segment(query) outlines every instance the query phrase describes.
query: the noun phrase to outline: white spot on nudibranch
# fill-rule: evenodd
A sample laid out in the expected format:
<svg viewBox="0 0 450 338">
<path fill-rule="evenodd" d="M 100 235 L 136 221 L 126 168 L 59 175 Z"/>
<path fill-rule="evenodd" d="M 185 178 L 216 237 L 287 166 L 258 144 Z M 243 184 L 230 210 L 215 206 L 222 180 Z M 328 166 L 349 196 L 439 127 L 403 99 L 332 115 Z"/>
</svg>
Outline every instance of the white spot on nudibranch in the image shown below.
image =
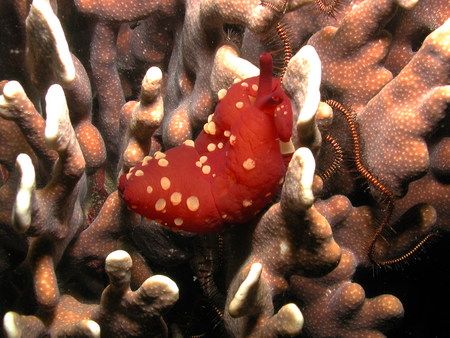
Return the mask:
<svg viewBox="0 0 450 338">
<path fill-rule="evenodd" d="M 171 203 L 175 206 L 179 204 L 180 204 L 182 198 L 182 194 L 179 192 L 175 192 L 171 194 L 170 199 Z"/>
<path fill-rule="evenodd" d="M 211 135 L 215 135 L 216 131 L 216 125 L 214 121 L 212 121 L 204 124 L 203 129 L 205 133 Z"/>
<path fill-rule="evenodd" d="M 166 204 L 166 203 L 165 199 L 161 198 L 157 200 L 155 204 L 155 210 L 157 211 L 161 211 L 165 208 Z"/>
<path fill-rule="evenodd" d="M 216 126 L 215 122 L 212 121 L 208 123 L 208 128 L 209 132 L 211 135 L 215 135 L 216 131 Z"/>
<path fill-rule="evenodd" d="M 190 211 L 197 211 L 199 207 L 199 201 L 198 197 L 194 196 L 191 196 L 187 198 L 186 203 L 187 206 Z"/>
<path fill-rule="evenodd" d="M 208 156 L 201 156 L 199 160 L 202 164 L 206 162 L 208 158 L 206 157 Z"/>
<path fill-rule="evenodd" d="M 169 178 L 167 177 L 162 177 L 160 181 L 161 186 L 163 190 L 168 190 L 170 188 L 171 182 Z"/>
<path fill-rule="evenodd" d="M 209 143 L 207 147 L 207 150 L 210 152 L 214 151 L 216 149 L 216 145 L 213 143 Z"/>
<path fill-rule="evenodd" d="M 162 167 L 164 167 L 168 166 L 169 162 L 164 158 L 162 158 L 158 160 L 158 165 Z"/>
<path fill-rule="evenodd" d="M 211 167 L 208 165 L 206 165 L 202 167 L 202 172 L 205 174 L 209 174 L 211 171 Z"/>
<path fill-rule="evenodd" d="M 151 194 L 153 191 L 153 190 L 152 186 L 147 186 L 146 190 L 147 192 L 147 193 Z"/>
<path fill-rule="evenodd" d="M 144 172 L 142 170 L 138 170 L 135 172 L 135 176 L 139 177 L 144 175 Z"/>
<path fill-rule="evenodd" d="M 255 161 L 253 159 L 249 158 L 245 160 L 242 165 L 244 169 L 249 170 L 251 170 L 255 168 Z"/>
<path fill-rule="evenodd" d="M 237 109 L 239 109 L 243 108 L 244 104 L 242 101 L 238 101 L 235 105 Z"/>
<path fill-rule="evenodd" d="M 244 207 L 248 207 L 252 205 L 252 201 L 250 200 L 244 199 L 246 200 L 243 200 L 242 204 Z"/>
<path fill-rule="evenodd" d="M 159 151 L 156 151 L 154 155 L 154 158 L 158 160 L 162 158 L 165 158 L 166 156 L 166 154 Z"/>
<path fill-rule="evenodd" d="M 183 223 L 183 219 L 181 218 L 175 218 L 174 220 L 174 224 L 178 226 L 181 226 Z"/>
</svg>

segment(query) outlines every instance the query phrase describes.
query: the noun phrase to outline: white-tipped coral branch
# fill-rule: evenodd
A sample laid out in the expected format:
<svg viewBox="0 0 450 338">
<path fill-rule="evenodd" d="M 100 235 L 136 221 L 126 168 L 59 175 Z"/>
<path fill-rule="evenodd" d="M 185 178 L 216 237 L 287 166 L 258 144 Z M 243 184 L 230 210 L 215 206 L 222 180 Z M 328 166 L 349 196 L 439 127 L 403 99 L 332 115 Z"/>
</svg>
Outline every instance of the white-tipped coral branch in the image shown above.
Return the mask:
<svg viewBox="0 0 450 338">
<path fill-rule="evenodd" d="M 298 148 L 294 154 L 289 165 L 284 184 L 281 197 L 282 207 L 286 207 L 286 210 L 295 211 L 299 212 L 304 211 L 311 207 L 314 201 L 313 188 L 313 184 L 315 169 L 315 161 L 311 151 L 307 148 Z"/>
<path fill-rule="evenodd" d="M 445 0 L 354 0 L 348 1 L 294 0 L 168 0 L 164 1 L 120 0 L 76 0 L 69 7 L 56 0 L 0 1 L 0 175 L 0 292 L 4 334 L 8 337 L 100 337 L 197 336 L 272 337 L 301 335 L 306 337 L 399 335 L 413 326 L 418 335 L 439 335 L 448 328 L 437 313 L 447 283 L 446 237 L 436 235 L 449 229 L 450 164 L 448 131 L 450 8 Z M 191 231 L 203 231 L 212 218 L 218 223 L 207 235 L 185 233 L 190 219 L 208 209 Z M 379 283 L 385 272 L 382 268 L 372 275 L 373 264 L 404 266 L 388 273 L 397 283 Z M 121 178 L 135 181 L 137 190 L 126 194 L 117 181 L 117 173 L 131 170 Z M 397 286 L 413 300 L 402 305 L 396 297 L 382 294 L 388 289 L 395 295 Z M 406 312 L 408 316 L 401 329 L 387 332 Z M 421 263 L 416 259 L 426 246 L 436 244 Z M 263 191 L 257 180 L 274 182 L 270 192 Z M 131 168 L 136 165 L 150 167 L 154 161 L 156 173 Z M 382 295 L 367 297 L 364 289 L 375 287 Z M 262 72 L 254 65 L 262 53 Z M 295 114 L 291 138 L 290 106 Z M 177 145 L 181 155 L 168 158 Z M 202 179 L 194 183 L 190 169 Z M 279 163 L 271 172 L 273 154 Z M 213 196 L 207 205 L 202 194 Z M 182 157 L 189 152 L 195 160 Z M 275 95 L 262 95 L 270 89 Z"/>
<path fill-rule="evenodd" d="M 151 67 L 147 72 L 142 82 L 140 97 L 140 101 L 130 101 L 122 108 L 121 124 L 126 130 L 126 137 L 124 138 L 125 148 L 121 161 L 124 165 L 120 169 L 126 172 L 129 168 L 134 166 L 146 156 L 150 153 L 153 134 L 160 125 L 164 116 L 164 110 L 163 99 L 161 93 L 161 88 L 163 79 L 161 70 L 156 67 Z"/>
<path fill-rule="evenodd" d="M 36 109 L 32 102 L 29 99 L 20 83 L 16 81 L 9 81 L 4 86 L 3 93 L 0 97 L 0 114 L 3 118 L 15 121 L 23 133 L 25 138 L 32 148 L 46 169 L 50 169 L 56 159 L 56 154 L 46 147 L 44 136 L 45 121 Z"/>
<path fill-rule="evenodd" d="M 16 231 L 22 233 L 28 230 L 31 224 L 32 200 L 33 194 L 36 187 L 35 172 L 32 162 L 29 156 L 25 154 L 19 154 L 17 158 L 17 165 L 19 169 L 21 178 L 12 215 L 12 223 Z"/>
<path fill-rule="evenodd" d="M 110 284 L 103 292 L 100 304 L 83 304 L 71 296 L 63 295 L 58 301 L 53 314 L 49 315 L 44 312 L 35 316 L 23 316 L 13 312 L 8 312 L 3 319 L 3 326 L 8 338 L 25 337 L 39 337 L 44 334 L 52 336 L 79 337 L 88 337 L 97 338 L 101 336 L 131 336 L 158 335 L 165 332 L 165 327 L 160 318 L 161 314 L 173 305 L 178 299 L 179 288 L 170 278 L 160 275 L 156 275 L 149 278 L 135 291 L 131 291 L 129 286 L 132 263 L 131 258 L 127 252 L 119 250 L 109 254 L 106 260 L 105 269 L 108 274 Z"/>
<path fill-rule="evenodd" d="M 293 139 L 296 147 L 302 146 L 317 150 L 320 146 L 321 140 L 320 133 L 316 125 L 315 119 L 316 113 L 319 107 L 320 99 L 321 69 L 321 62 L 317 53 L 312 46 L 307 45 L 301 48 L 289 62 L 284 77 L 283 86 L 287 93 L 293 99 L 294 120 L 296 123 L 296 128 L 294 128 Z"/>
<path fill-rule="evenodd" d="M 219 47 L 216 53 L 213 66 L 211 73 L 211 87 L 212 91 L 217 92 L 222 89 L 228 88 L 236 79 L 241 80 L 259 75 L 259 69 L 248 61 L 240 57 L 238 51 L 233 46 L 227 45 Z"/>
<path fill-rule="evenodd" d="M 340 256 L 340 247 L 333 241 L 330 225 L 325 219 L 312 205 L 314 198 L 312 194 L 312 186 L 315 163 L 311 151 L 306 148 L 299 148 L 294 154 L 287 171 L 280 202 L 275 204 L 265 213 L 255 229 L 253 236 L 251 253 L 230 286 L 227 303 L 227 310 L 230 315 L 242 317 L 237 320 L 225 316 L 227 324 L 235 335 L 266 335 L 273 336 L 289 332 L 295 335 L 300 331 L 303 321 L 300 315 L 291 315 L 284 317 L 292 319 L 290 323 L 281 324 L 277 317 L 284 313 L 288 314 L 299 313 L 298 309 L 292 313 L 292 307 L 297 305 L 291 305 L 274 316 L 274 307 L 272 299 L 287 289 L 288 283 L 286 279 L 293 272 L 309 275 L 320 275 L 331 271 L 338 263 Z M 239 331 L 238 327 L 246 327 L 245 331 Z M 237 323 L 242 324 L 236 327 Z"/>
<path fill-rule="evenodd" d="M 29 14 L 26 21 L 28 49 L 32 75 L 31 76 L 36 85 L 44 89 L 48 86 L 52 76 L 55 76 L 58 82 L 69 83 L 75 79 L 75 69 L 64 32 L 58 18 L 54 13 L 49 0 L 34 0 L 31 6 Z"/>
<path fill-rule="evenodd" d="M 367 298 L 363 289 L 359 284 L 350 282 L 356 268 L 356 262 L 352 254 L 344 250 L 339 266 L 332 272 L 324 277 L 311 279 L 294 275 L 291 279 L 292 290 L 298 300 L 305 304 L 302 308 L 305 321 L 308 325 L 305 334 L 312 337 L 343 336 L 385 336 L 381 333 L 394 321 L 403 316 L 403 306 L 397 298 L 391 295 L 382 295 L 371 299 Z M 327 324 L 323 325 L 325 319 Z M 330 322 L 329 318 L 334 318 Z"/>
<path fill-rule="evenodd" d="M 247 276 L 241 284 L 236 292 L 228 307 L 229 314 L 233 317 L 239 317 L 250 311 L 250 307 L 248 303 L 249 299 L 252 298 L 252 293 L 254 294 L 260 279 L 262 270 L 262 263 L 253 263 L 250 268 Z"/>
</svg>

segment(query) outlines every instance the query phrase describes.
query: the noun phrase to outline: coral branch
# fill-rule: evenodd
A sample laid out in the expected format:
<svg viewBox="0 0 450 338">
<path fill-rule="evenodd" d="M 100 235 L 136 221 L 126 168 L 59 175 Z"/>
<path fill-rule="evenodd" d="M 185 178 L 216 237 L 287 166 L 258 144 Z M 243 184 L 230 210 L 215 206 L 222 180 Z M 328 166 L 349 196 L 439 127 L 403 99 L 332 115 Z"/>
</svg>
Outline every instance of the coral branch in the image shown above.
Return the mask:
<svg viewBox="0 0 450 338">
<path fill-rule="evenodd" d="M 130 270 L 133 262 L 127 252 L 119 250 L 110 253 L 106 259 L 106 270 L 109 276 L 110 284 L 103 292 L 100 304 L 84 304 L 69 295 L 63 295 L 57 304 L 54 315 L 46 317 L 45 313 L 41 313 L 36 316 L 23 316 L 13 312 L 7 312 L 3 319 L 3 326 L 8 338 L 20 337 L 25 334 L 29 337 L 38 337 L 44 334 L 52 336 L 85 337 L 97 337 L 114 335 L 131 337 L 139 337 L 150 334 L 154 335 L 165 334 L 165 325 L 162 321 L 161 314 L 175 303 L 178 299 L 178 287 L 172 280 L 165 276 L 157 275 L 150 277 L 135 291 L 130 291 Z M 55 273 L 53 268 L 49 272 Z"/>
<path fill-rule="evenodd" d="M 0 113 L 2 117 L 15 121 L 33 150 L 42 162 L 45 169 L 49 170 L 56 159 L 56 153 L 47 148 L 45 143 L 44 134 L 45 122 L 41 115 L 37 112 L 34 106 L 28 98 L 22 86 L 16 81 L 10 81 L 4 85 L 3 94 L 0 98 Z"/>
<path fill-rule="evenodd" d="M 308 147 L 315 151 L 320 147 L 321 141 L 321 137 L 316 125 L 315 119 L 315 115 L 319 107 L 320 99 L 321 67 L 321 62 L 314 48 L 307 45 L 302 48 L 290 61 L 287 67 L 283 82 L 283 86 L 288 94 L 293 99 L 294 113 L 294 118 L 297 122 L 293 135 L 293 139 L 295 147 L 303 146 Z"/>
<path fill-rule="evenodd" d="M 123 172 L 127 172 L 132 166 L 134 166 L 150 153 L 151 137 L 162 121 L 163 117 L 163 102 L 161 94 L 162 73 L 160 69 L 156 67 L 152 67 L 147 72 L 142 82 L 142 88 L 139 102 L 133 101 L 128 102 L 122 111 L 122 125 L 128 125 L 127 136 L 125 137 L 126 147 L 123 153 Z"/>
<path fill-rule="evenodd" d="M 227 301 L 227 308 L 230 315 L 242 317 L 235 322 L 225 316 L 227 324 L 231 329 L 237 322 L 246 327 L 245 332 L 233 332 L 238 335 L 255 334 L 262 331 L 267 320 L 277 322 L 276 318 L 268 319 L 273 315 L 274 307 L 272 303 L 272 298 L 284 291 L 288 286 L 286 278 L 294 272 L 310 275 L 322 275 L 333 269 L 338 263 L 340 256 L 340 249 L 332 238 L 330 226 L 323 216 L 312 206 L 314 199 L 312 192 L 312 187 L 315 163 L 311 153 L 307 148 L 300 148 L 294 154 L 289 166 L 284 184 L 280 203 L 273 205 L 265 214 L 257 226 L 253 235 L 252 248 L 251 254 L 243 265 L 230 286 Z M 302 321 L 299 316 L 289 316 L 296 324 L 291 321 L 285 325 L 296 326 L 294 334 L 300 330 Z M 292 313 L 292 304 L 285 309 L 280 309 L 281 313 Z M 280 328 L 279 334 L 285 329 Z M 251 324 L 254 319 L 256 324 Z"/>
<path fill-rule="evenodd" d="M 4 334 L 9 337 L 140 337 L 157 336 L 260 337 L 401 336 L 410 331 L 420 336 L 446 336 L 449 327 L 438 306 L 445 303 L 449 275 L 445 257 L 450 227 L 449 46 L 450 29 L 448 0 L 165 0 L 12 0 L 0 2 L 0 165 L 0 305 Z M 404 314 L 405 318 L 399 327 L 388 331 Z M 386 291 L 407 300 L 403 305 Z"/>
<path fill-rule="evenodd" d="M 304 332 L 306 336 L 314 337 L 341 336 L 353 336 L 357 335 L 368 336 L 381 336 L 381 333 L 395 321 L 402 317 L 404 311 L 400 302 L 396 297 L 389 295 L 382 295 L 368 300 L 360 284 L 350 282 L 356 268 L 356 261 L 349 251 L 343 249 L 343 255 L 338 267 L 331 273 L 321 278 L 313 279 L 297 276 L 291 277 L 292 289 L 298 300 L 303 304 L 305 321 L 308 325 Z M 326 317 L 328 323 L 322 325 Z M 333 318 L 332 322 L 327 318 Z"/>
<path fill-rule="evenodd" d="M 447 22 L 427 37 L 422 47 L 416 54 L 411 61 L 394 80 L 389 83 L 376 98 L 370 102 L 358 116 L 358 122 L 360 126 L 361 137 L 364 143 L 364 152 L 367 164 L 378 177 L 382 174 L 384 182 L 394 191 L 398 194 L 404 194 L 407 184 L 413 180 L 425 174 L 429 167 L 429 156 L 425 138 L 431 131 L 445 116 L 445 110 L 450 98 L 449 76 L 450 72 L 450 51 L 448 41 L 448 37 L 450 33 L 450 21 Z M 405 166 L 404 158 L 410 159 Z M 370 123 L 371 128 L 365 127 Z"/>
</svg>

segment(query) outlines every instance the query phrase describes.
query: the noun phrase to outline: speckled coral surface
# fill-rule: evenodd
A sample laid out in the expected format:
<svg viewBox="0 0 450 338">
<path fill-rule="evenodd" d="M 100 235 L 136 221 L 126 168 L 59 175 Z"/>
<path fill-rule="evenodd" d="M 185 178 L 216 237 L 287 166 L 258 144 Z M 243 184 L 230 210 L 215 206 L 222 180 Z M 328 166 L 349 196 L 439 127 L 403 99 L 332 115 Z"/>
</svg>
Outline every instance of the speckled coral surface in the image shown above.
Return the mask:
<svg viewBox="0 0 450 338">
<path fill-rule="evenodd" d="M 445 116 L 445 108 L 450 99 L 450 86 L 448 85 L 450 73 L 450 19 L 427 38 L 422 47 L 398 76 L 385 86 L 381 92 L 374 99 L 370 101 L 358 115 L 357 119 L 360 129 L 364 152 L 365 161 L 375 176 L 382 177 L 382 181 L 398 195 L 403 194 L 407 183 L 420 176 L 425 174 L 429 167 L 429 158 L 428 149 L 425 138 L 432 130 Z"/>
<path fill-rule="evenodd" d="M 394 59 L 395 50 L 381 30 L 392 14 L 407 21 L 390 21 L 387 27 L 394 35 L 394 45 L 399 42 L 418 49 L 422 38 L 441 24 L 446 12 L 438 10 L 444 1 L 422 0 L 412 12 L 397 9 L 393 1 L 344 1 L 336 18 L 317 18 L 318 12 L 310 7 L 307 14 L 302 12 L 304 1 L 289 1 L 288 11 L 297 9 L 310 17 L 294 28 L 303 40 L 316 31 L 318 39 L 312 38 L 323 61 L 325 80 L 322 94 L 341 100 L 359 113 L 364 164 L 399 194 L 408 185 L 408 193 L 396 202 L 392 223 L 399 237 L 389 237 L 389 246 L 379 239 L 376 251 L 383 254 L 402 253 L 434 227 L 448 228 L 448 136 L 444 131 L 449 121 L 442 118 L 442 97 L 430 95 L 436 86 L 448 84 L 448 69 L 438 63 L 448 64 L 448 57 L 432 48 L 427 58 L 418 52 L 410 65 L 416 69 L 391 80 L 387 68 L 397 75 L 409 59 L 400 57 L 400 63 L 391 66 L 384 61 L 387 50 Z M 93 75 L 86 57 L 87 43 L 71 47 L 72 52 L 84 54 L 80 59 L 93 80 L 94 101 L 101 103 L 93 105 L 95 127 L 112 110 L 111 120 L 101 122 L 111 130 L 110 137 L 104 129 L 96 134 L 89 124 L 73 122 L 75 131 L 88 166 L 100 167 L 103 153 L 99 142 L 103 137 L 110 151 L 115 148 L 117 158 L 109 157 L 106 165 L 116 168 L 125 129 L 118 129 L 118 114 L 125 97 L 136 100 L 140 82 L 148 66 L 155 62 L 164 72 L 163 92 L 166 120 L 151 140 L 152 145 L 129 162 L 136 161 L 146 152 L 175 145 L 194 136 L 214 107 L 218 90 L 226 87 L 236 78 L 246 77 L 254 70 L 240 55 L 241 49 L 227 40 L 221 29 L 237 28 L 236 23 L 261 33 L 280 18 L 279 13 L 257 7 L 260 1 L 179 1 L 174 13 L 174 2 L 108 1 L 76 1 L 75 6 L 60 6 L 60 17 L 68 23 L 66 15 L 82 15 L 88 26 L 100 23 L 115 31 L 95 34 L 92 53 L 98 52 L 92 63 L 95 69 Z M 267 231 L 258 232 L 257 245 L 264 249 L 249 249 L 250 237 L 241 237 L 224 244 L 236 248 L 226 266 L 231 266 L 229 280 L 234 276 L 247 251 L 267 260 L 264 282 L 273 288 L 295 290 L 298 297 L 296 303 L 306 317 L 303 335 L 320 336 L 343 335 L 380 336 L 387 325 L 401 317 L 401 307 L 395 297 L 384 295 L 371 300 L 365 297 L 363 288 L 351 280 L 356 265 L 367 265 L 367 247 L 378 224 L 379 199 L 359 181 L 344 186 L 339 179 L 352 170 L 350 163 L 331 179 L 338 188 L 332 193 L 349 194 L 315 202 L 310 212 L 289 221 L 296 231 L 303 233 L 299 219 L 312 223 L 319 239 L 311 244 L 305 239 L 292 243 L 289 233 L 272 225 L 286 224 L 279 219 L 280 208 L 271 207 L 261 222 Z M 103 261 L 109 251 L 126 247 L 133 258 L 132 283 L 134 289 L 151 274 L 150 268 L 163 266 L 164 271 L 177 276 L 185 294 L 196 290 L 198 282 L 181 262 L 186 262 L 186 255 L 196 255 L 187 249 L 176 259 L 170 259 L 180 238 L 189 242 L 189 235 L 160 233 L 144 221 L 138 225 L 146 231 L 135 231 L 137 221 L 122 203 L 117 193 L 112 193 L 99 214 L 75 240 L 74 245 L 67 253 L 71 272 L 79 273 L 80 285 L 102 291 Z M 317 253 L 308 253 L 309 246 L 329 238 L 331 228 L 336 242 L 353 250 L 353 261 L 344 249 L 340 267 L 322 278 L 303 278 L 299 284 L 287 282 L 283 275 L 290 249 L 299 242 L 304 265 L 314 266 Z M 28 152 L 38 164 L 31 148 L 26 145 L 26 138 L 14 140 L 25 132 L 29 140 L 32 133 L 21 131 L 9 122 L 0 123 L 1 137 L 5 143 L 0 146 L 0 161 L 6 159 L 11 171 L 6 185 L 1 186 L 1 197 L 7 200 L 2 206 L 1 219 L 9 223 L 17 176 L 11 169 L 18 150 Z M 173 330 L 187 335 L 202 333 L 187 326 L 191 323 L 215 326 L 215 321 L 196 311 L 195 306 L 206 308 L 203 295 L 187 302 L 188 308 L 175 309 L 170 318 Z M 275 334 L 281 332 L 284 312 L 277 316 L 270 293 L 265 291 L 259 325 L 253 333 Z M 26 70 L 17 68 L 23 54 L 19 38 L 16 45 L 9 40 L 9 19 L 1 29 L 0 42 L 6 41 L 7 48 L 0 52 L 13 62 L 4 74 L 27 78 Z M 84 318 L 91 312 L 65 294 L 57 308 L 59 324 L 63 326 L 78 318 Z M 47 202 L 40 205 L 49 224 L 58 228 L 58 216 L 71 212 L 70 202 L 53 209 Z M 112 314 L 109 318 L 114 324 L 129 323 L 132 332 L 142 319 L 127 321 L 131 312 L 124 306 L 119 314 Z M 86 112 L 92 100 L 85 88 L 75 86 L 69 95 L 77 100 L 76 94 L 85 99 L 77 108 Z M 431 271 L 424 298 L 437 288 L 442 299 L 446 289 L 430 277 L 440 275 Z M 66 32 L 73 42 L 92 27 L 68 26 Z M 52 174 L 52 170 L 43 170 L 36 165 L 42 187 Z M 153 4 L 165 11 L 164 22 L 154 21 Z M 49 286 L 50 269 L 43 268 L 39 285 Z M 418 230 L 408 219 L 411 215 L 430 228 Z M 345 138 L 349 136 L 330 119 L 328 127 Z M 140 249 L 149 255 L 146 260 L 135 250 L 133 241 L 140 242 Z M 368 272 L 362 286 L 379 281 Z M 346 162 L 351 162 L 351 148 L 344 142 Z M 426 314 L 432 317 L 434 300 L 428 300 Z M 23 83 L 34 104 L 37 96 Z M 46 327 L 41 323 L 34 326 L 37 335 Z M 14 266 L 6 259 L 1 260 L 7 270 Z M 322 256 L 336 256 L 336 250 L 325 251 Z M 372 294 L 387 292 L 381 284 Z M 55 288 L 42 292 L 48 300 Z M 74 196 L 84 199 L 83 191 L 75 191 Z M 214 279 L 222 281 L 223 276 L 213 271 Z M 426 28 L 417 39 L 417 27 Z M 87 179 L 91 184 L 97 175 L 88 175 Z M 252 224 L 248 224 L 247 233 L 253 233 Z M 74 209 L 81 217 L 86 210 Z M 57 196 L 57 192 L 49 192 L 50 199 Z M 364 108 L 367 102 L 372 105 L 370 111 Z M 439 314 L 434 316 L 433 323 L 439 322 Z M 276 300 L 286 300 L 282 292 Z M 18 16 L 25 18 L 22 6 Z M 92 34 L 85 34 L 84 40 L 90 40 Z M 132 120 L 124 118 L 124 127 Z M 220 285 L 221 291 L 226 291 L 227 285 Z M 113 327 L 111 331 L 117 332 L 123 328 Z M 5 295 L 16 292 L 11 287 Z M 62 292 L 73 292 L 69 286 Z M 337 27 L 322 29 L 327 24 Z M 387 93 L 381 89 L 391 85 Z M 447 33 L 438 38 L 445 41 Z M 279 6 L 284 1 L 272 1 Z M 400 41 L 402 31 L 406 41 Z M 273 241 L 276 236 L 285 240 Z M 420 316 L 419 325 L 426 316 Z"/>
<path fill-rule="evenodd" d="M 415 7 L 408 11 L 400 11 L 395 27 L 395 34 L 393 34 L 391 47 L 385 63 L 387 68 L 397 75 L 401 70 L 411 59 L 419 48 L 423 38 L 444 23 L 450 16 L 450 6 L 447 0 L 428 0 L 426 1 L 419 1 Z"/>
<path fill-rule="evenodd" d="M 291 278 L 292 291 L 302 304 L 305 321 L 310 323 L 302 333 L 308 337 L 327 337 L 331 336 L 352 337 L 383 337 L 382 331 L 394 320 L 402 317 L 404 311 L 402 305 L 398 299 L 391 295 L 383 295 L 372 298 L 366 298 L 364 290 L 359 284 L 351 282 L 352 277 L 356 268 L 356 262 L 352 254 L 347 250 L 343 250 L 343 255 L 338 267 L 332 272 L 324 277 L 313 279 L 297 276 Z"/>
<path fill-rule="evenodd" d="M 388 51 L 389 43 L 388 37 L 380 32 L 380 25 L 394 12 L 397 7 L 394 0 L 374 1 L 365 1 L 353 7 L 345 16 L 338 27 L 328 26 L 315 33 L 307 42 L 315 47 L 323 64 L 322 85 L 330 91 L 336 99 L 356 110 L 362 107 L 392 79 L 392 75 L 384 66 L 382 62 Z"/>
</svg>

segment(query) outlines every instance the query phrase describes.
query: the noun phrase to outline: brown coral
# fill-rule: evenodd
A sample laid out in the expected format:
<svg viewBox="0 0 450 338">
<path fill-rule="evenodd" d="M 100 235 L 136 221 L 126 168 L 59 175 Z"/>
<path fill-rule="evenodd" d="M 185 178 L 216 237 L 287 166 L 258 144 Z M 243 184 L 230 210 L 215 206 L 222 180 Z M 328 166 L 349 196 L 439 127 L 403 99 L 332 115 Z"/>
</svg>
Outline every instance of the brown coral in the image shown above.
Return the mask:
<svg viewBox="0 0 450 338">
<path fill-rule="evenodd" d="M 448 114 L 448 23 L 443 24 L 449 7 L 442 1 L 390 1 L 360 0 L 340 2 L 332 18 L 319 11 L 310 0 L 232 1 L 215 0 L 146 2 L 138 1 L 65 1 L 35 0 L 29 12 L 30 1 L 1 2 L 0 72 L 7 80 L 1 81 L 0 154 L 0 272 L 1 308 L 4 319 L 5 334 L 70 335 L 140 336 L 166 334 L 159 307 L 169 308 L 177 297 L 173 283 L 152 273 L 165 273 L 176 281 L 181 293 L 179 301 L 165 318 L 170 334 L 222 336 L 271 336 L 300 334 L 310 336 L 381 336 L 404 314 L 396 295 L 404 302 L 406 322 L 391 335 L 400 335 L 412 329 L 437 335 L 445 325 L 433 305 L 444 301 L 447 265 L 443 257 L 449 211 Z M 194 137 L 214 108 L 218 91 L 238 79 L 259 75 L 259 70 L 247 60 L 259 54 L 280 24 L 286 30 L 294 53 L 309 39 L 309 44 L 288 63 L 282 86 L 291 97 L 295 113 L 294 144 L 297 149 L 279 197 L 248 224 L 207 236 L 170 232 L 153 221 L 142 219 L 128 210 L 115 190 L 117 173 L 154 154 Z M 320 101 L 321 97 L 341 101 L 351 112 L 360 148 L 360 164 L 392 192 L 394 210 L 380 232 L 386 196 L 359 176 L 348 124 L 339 111 Z M 367 252 L 372 242 L 376 258 L 391 260 L 403 256 L 401 272 L 376 269 L 374 278 Z M 52 130 L 54 109 L 65 113 L 57 141 L 50 141 L 60 153 L 47 144 L 45 129 Z M 439 267 L 416 261 L 439 262 Z M 64 91 L 68 108 L 61 106 Z M 15 170 L 14 161 L 19 153 L 19 166 Z M 48 87 L 53 93 L 45 104 Z M 59 141 L 70 145 L 65 151 Z M 19 235 L 13 228 L 27 231 Z"/>
</svg>

